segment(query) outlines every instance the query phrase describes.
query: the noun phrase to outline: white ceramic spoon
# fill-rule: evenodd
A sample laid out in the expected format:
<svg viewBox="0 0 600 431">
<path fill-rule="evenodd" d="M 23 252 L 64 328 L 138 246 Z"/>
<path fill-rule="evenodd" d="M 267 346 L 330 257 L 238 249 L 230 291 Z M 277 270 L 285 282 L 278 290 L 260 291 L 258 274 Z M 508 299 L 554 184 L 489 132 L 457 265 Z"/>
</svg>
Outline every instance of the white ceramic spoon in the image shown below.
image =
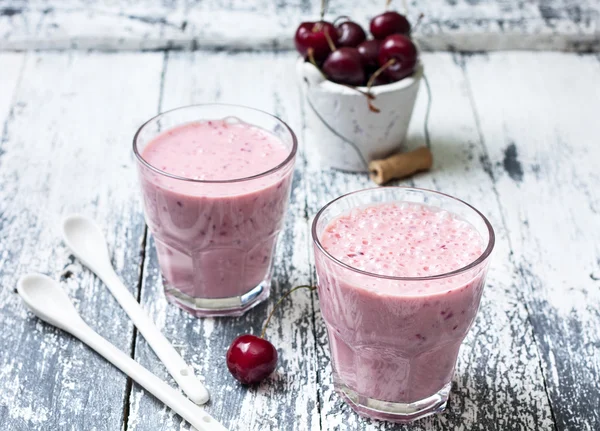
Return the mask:
<svg viewBox="0 0 600 431">
<path fill-rule="evenodd" d="M 17 287 L 18 292 L 31 311 L 44 321 L 53 325 L 71 334 L 82 341 L 97 352 L 130 377 L 187 421 L 199 431 L 226 431 L 226 428 L 199 407 L 161 380 L 98 334 L 84 322 L 74 307 L 65 291 L 53 280 L 45 275 L 37 274 L 28 274 L 19 279 Z"/>
<path fill-rule="evenodd" d="M 128 315 L 175 380 L 188 397 L 197 404 L 205 404 L 209 398 L 209 394 L 201 381 L 197 379 L 193 371 L 154 324 L 137 301 L 123 284 L 114 270 L 111 264 L 106 241 L 102 232 L 94 221 L 81 215 L 71 215 L 64 219 L 62 228 L 64 240 L 75 256 L 80 260 L 104 282 L 118 302 Z"/>
</svg>

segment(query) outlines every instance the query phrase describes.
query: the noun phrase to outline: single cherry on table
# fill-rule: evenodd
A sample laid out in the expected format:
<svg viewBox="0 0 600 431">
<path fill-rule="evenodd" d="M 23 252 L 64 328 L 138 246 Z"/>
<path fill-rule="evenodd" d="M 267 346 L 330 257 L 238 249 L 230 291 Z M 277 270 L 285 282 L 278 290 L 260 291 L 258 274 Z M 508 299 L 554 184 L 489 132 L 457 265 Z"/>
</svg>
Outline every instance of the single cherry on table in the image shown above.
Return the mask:
<svg viewBox="0 0 600 431">
<path fill-rule="evenodd" d="M 239 336 L 233 341 L 228 350 L 226 356 L 226 364 L 232 376 L 243 384 L 249 385 L 258 383 L 268 377 L 276 368 L 278 358 L 278 354 L 273 344 L 264 338 L 266 330 L 273 315 L 280 303 L 292 293 L 297 290 L 306 288 L 312 291 L 317 288 L 309 285 L 301 285 L 293 288 L 285 293 L 277 302 L 270 313 L 263 327 L 262 332 L 260 337 L 250 334 L 246 334 Z"/>
<path fill-rule="evenodd" d="M 227 367 L 234 378 L 246 385 L 257 383 L 263 380 L 267 377 L 275 370 L 278 357 L 277 351 L 271 342 L 265 339 L 254 335 L 246 334 L 238 337 L 233 341 L 227 353 L 226 358 Z"/>
</svg>

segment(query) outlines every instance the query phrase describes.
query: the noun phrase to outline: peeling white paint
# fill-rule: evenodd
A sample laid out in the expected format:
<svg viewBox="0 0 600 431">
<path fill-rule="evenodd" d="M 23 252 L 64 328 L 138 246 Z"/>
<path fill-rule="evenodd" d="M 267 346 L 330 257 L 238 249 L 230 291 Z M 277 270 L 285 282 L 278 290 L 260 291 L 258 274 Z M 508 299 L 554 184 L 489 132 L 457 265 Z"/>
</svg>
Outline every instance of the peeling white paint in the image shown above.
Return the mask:
<svg viewBox="0 0 600 431">
<path fill-rule="evenodd" d="M 33 317 L 13 290 L 19 276 L 30 271 L 44 272 L 57 279 L 72 273 L 62 285 L 87 323 L 120 348 L 128 352 L 133 334 L 132 326 L 106 288 L 78 263 L 72 263 L 61 239 L 58 227 L 61 219 L 68 212 L 83 212 L 97 219 L 107 232 L 117 270 L 130 280 L 139 252 L 131 246 L 140 242 L 133 232 L 116 234 L 105 227 L 118 227 L 119 222 L 135 228 L 134 218 L 141 221 L 134 171 L 122 167 L 130 163 L 130 142 L 136 127 L 156 110 L 162 54 L 91 54 L 87 53 L 51 54 L 28 53 L 24 55 L 0 54 L 0 215 L 0 269 L 0 369 L 5 370 L 12 360 L 16 365 L 0 376 L 0 421 L 5 429 L 43 430 L 48 429 L 119 428 L 122 420 L 122 408 L 126 379 L 119 371 L 79 342 Z M 16 383 L 20 386 L 12 391 L 4 391 Z M 124 98 L 127 93 L 138 96 Z"/>
</svg>

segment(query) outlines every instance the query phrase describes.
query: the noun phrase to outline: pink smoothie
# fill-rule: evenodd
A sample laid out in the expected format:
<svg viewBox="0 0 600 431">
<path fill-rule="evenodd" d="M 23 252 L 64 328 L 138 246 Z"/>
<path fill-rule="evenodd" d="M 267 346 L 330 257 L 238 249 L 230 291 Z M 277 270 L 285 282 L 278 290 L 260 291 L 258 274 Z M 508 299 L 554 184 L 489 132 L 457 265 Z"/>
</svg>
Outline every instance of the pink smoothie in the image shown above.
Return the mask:
<svg viewBox="0 0 600 431">
<path fill-rule="evenodd" d="M 373 399 L 397 403 L 410 403 L 424 399 L 436 393 L 451 381 L 458 350 L 476 315 L 485 277 L 484 271 L 468 271 L 459 275 L 437 279 L 399 280 L 391 277 L 428 277 L 447 273 L 464 267 L 476 260 L 485 249 L 483 239 L 471 224 L 439 208 L 413 203 L 386 203 L 356 209 L 331 221 L 319 237 L 323 248 L 336 259 L 354 268 L 389 278 L 373 276 L 347 269 L 315 250 L 319 285 L 319 301 L 328 332 L 336 381 L 356 393 Z"/>
<path fill-rule="evenodd" d="M 289 196 L 293 161 L 275 172 L 251 180 L 229 181 L 261 174 L 280 165 L 290 155 L 290 151 L 277 136 L 265 130 L 234 119 L 225 119 L 189 123 L 168 130 L 157 136 L 145 146 L 141 155 L 147 163 L 163 172 L 194 180 L 226 182 L 204 182 L 175 179 L 142 166 L 140 172 L 147 221 L 155 240 L 160 265 L 167 291 L 189 303 L 198 298 L 228 298 L 243 295 L 269 278 L 273 251 L 282 223 Z"/>
</svg>

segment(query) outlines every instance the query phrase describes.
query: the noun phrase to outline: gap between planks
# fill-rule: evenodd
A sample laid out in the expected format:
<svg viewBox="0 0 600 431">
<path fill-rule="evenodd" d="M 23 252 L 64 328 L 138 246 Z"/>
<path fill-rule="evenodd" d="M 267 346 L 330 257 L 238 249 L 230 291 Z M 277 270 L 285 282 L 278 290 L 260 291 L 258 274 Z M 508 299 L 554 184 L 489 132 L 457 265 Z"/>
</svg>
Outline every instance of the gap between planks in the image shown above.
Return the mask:
<svg viewBox="0 0 600 431">
<path fill-rule="evenodd" d="M 144 275 L 144 266 L 146 258 L 146 249 L 149 232 L 147 224 L 144 221 L 143 236 L 141 244 L 139 274 L 136 290 L 136 301 L 140 304 Z M 132 378 L 128 376 L 127 379 L 126 391 L 123 406 L 123 431 L 127 431 L 129 427 L 129 418 L 131 397 L 133 386 L 133 382 Z M 161 113 L 162 107 L 164 87 L 165 76 L 168 59 L 168 52 L 165 52 L 163 56 L 162 67 L 160 76 L 159 95 L 157 109 L 157 114 Z M 130 351 L 130 357 L 135 360 L 136 344 L 138 336 L 138 328 L 134 325 Z"/>
<path fill-rule="evenodd" d="M 136 301 L 140 303 L 142 283 L 143 281 L 143 270 L 146 257 L 146 248 L 148 232 L 148 228 L 145 224 L 142 238 L 140 256 L 141 254 L 140 263 L 140 267 L 138 280 L 136 288 Z M 133 379 L 127 375 L 127 380 L 123 405 L 123 431 L 127 431 L 129 423 L 128 424 L 130 408 L 130 400 L 133 384 Z M 136 326 L 134 326 L 130 349 L 129 353 L 131 358 L 134 359 L 135 355 L 136 343 L 139 331 Z"/>
</svg>

